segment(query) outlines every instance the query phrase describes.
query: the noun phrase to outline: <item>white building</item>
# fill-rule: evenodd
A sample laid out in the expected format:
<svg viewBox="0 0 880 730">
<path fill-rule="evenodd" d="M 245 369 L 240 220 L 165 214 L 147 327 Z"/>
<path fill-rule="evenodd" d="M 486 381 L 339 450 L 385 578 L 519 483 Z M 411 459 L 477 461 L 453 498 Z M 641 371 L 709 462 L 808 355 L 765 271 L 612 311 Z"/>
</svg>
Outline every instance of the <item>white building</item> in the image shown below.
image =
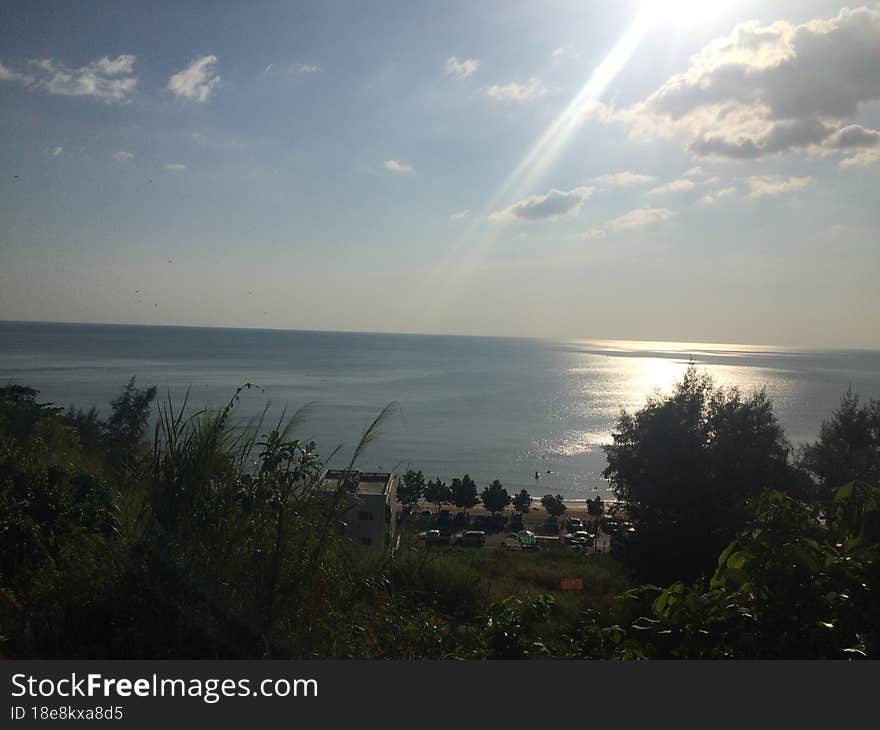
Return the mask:
<svg viewBox="0 0 880 730">
<path fill-rule="evenodd" d="M 345 533 L 355 543 L 366 546 L 389 548 L 394 545 L 395 531 L 396 483 L 392 474 L 381 472 L 369 472 L 338 470 L 327 470 L 322 478 L 322 491 L 335 493 L 343 482 L 345 492 L 344 499 L 352 505 L 344 512 Z"/>
</svg>

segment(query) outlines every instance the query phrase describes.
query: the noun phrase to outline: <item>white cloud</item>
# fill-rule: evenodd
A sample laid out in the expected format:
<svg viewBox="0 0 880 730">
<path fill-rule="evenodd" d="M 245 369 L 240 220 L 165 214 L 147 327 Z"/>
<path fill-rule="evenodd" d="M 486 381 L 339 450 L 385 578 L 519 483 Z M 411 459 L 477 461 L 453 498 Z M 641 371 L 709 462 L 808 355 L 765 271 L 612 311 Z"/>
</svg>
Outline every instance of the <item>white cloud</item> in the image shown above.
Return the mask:
<svg viewBox="0 0 880 730">
<path fill-rule="evenodd" d="M 489 220 L 497 222 L 516 220 L 527 221 L 550 220 L 575 217 L 580 214 L 583 202 L 595 192 L 596 188 L 588 186 L 581 186 L 568 191 L 552 189 L 544 195 L 534 195 L 516 202 L 504 209 L 493 212 L 489 215 Z"/>
<path fill-rule="evenodd" d="M 804 177 L 785 177 L 777 175 L 761 175 L 745 178 L 749 189 L 748 198 L 757 199 L 767 197 L 775 197 L 803 189 L 813 182 L 813 178 L 808 176 Z"/>
<path fill-rule="evenodd" d="M 880 161 L 880 149 L 875 148 L 863 151 L 851 156 L 843 158 L 838 165 L 842 168 L 863 167 L 871 165 Z"/>
<path fill-rule="evenodd" d="M 63 154 L 64 150 L 62 146 L 56 146 L 54 147 L 46 148 L 44 151 L 45 154 L 51 157 L 58 157 Z"/>
<path fill-rule="evenodd" d="M 113 156 L 117 162 L 125 162 L 133 159 L 134 155 L 128 151 L 120 150 L 115 152 Z"/>
<path fill-rule="evenodd" d="M 713 205 L 726 198 L 735 197 L 737 193 L 737 187 L 729 187 L 713 191 L 708 193 L 700 198 L 700 203 L 704 205 Z"/>
<path fill-rule="evenodd" d="M 27 84 L 31 83 L 33 79 L 31 76 L 17 72 L 0 63 L 0 81 L 15 81 Z"/>
<path fill-rule="evenodd" d="M 414 171 L 414 168 L 410 165 L 392 159 L 384 162 L 384 167 L 388 170 L 397 173 L 410 173 Z"/>
<path fill-rule="evenodd" d="M 479 59 L 465 59 L 460 61 L 454 56 L 447 59 L 445 66 L 445 71 L 447 75 L 462 79 L 466 78 L 472 75 L 478 70 L 480 63 Z"/>
<path fill-rule="evenodd" d="M 463 220 L 467 218 L 471 215 L 471 211 L 469 209 L 465 209 L 465 210 L 451 214 L 449 218 L 450 221 L 458 221 Z"/>
<path fill-rule="evenodd" d="M 214 67 L 217 62 L 217 57 L 213 55 L 208 55 L 197 59 L 186 68 L 176 73 L 169 78 L 166 88 L 177 96 L 199 102 L 205 102 L 220 82 L 220 76 L 214 73 Z"/>
<path fill-rule="evenodd" d="M 687 178 L 682 178 L 670 181 L 654 188 L 649 191 L 649 194 L 661 194 L 687 192 L 694 189 L 697 185 L 693 181 Z"/>
<path fill-rule="evenodd" d="M 657 179 L 653 176 L 626 171 L 622 172 L 605 174 L 593 179 L 598 185 L 609 187 L 630 187 L 648 183 Z"/>
<path fill-rule="evenodd" d="M 165 170 L 174 172 L 185 171 L 187 170 L 187 165 L 180 163 L 170 163 L 163 166 Z"/>
<path fill-rule="evenodd" d="M 503 85 L 491 85 L 485 88 L 486 94 L 493 99 L 505 101 L 515 101 L 519 102 L 532 100 L 548 94 L 550 90 L 546 88 L 539 78 L 533 77 L 524 84 L 513 82 Z"/>
<path fill-rule="evenodd" d="M 571 44 L 566 45 L 555 49 L 552 53 L 552 58 L 559 60 L 576 60 L 582 57 L 582 53 Z"/>
<path fill-rule="evenodd" d="M 679 136 L 696 157 L 735 159 L 757 159 L 796 150 L 813 154 L 852 151 L 877 145 L 878 131 L 842 125 L 865 105 L 880 98 L 880 8 L 842 9 L 836 17 L 795 25 L 781 20 L 765 26 L 754 20 L 737 26 L 729 35 L 712 41 L 690 59 L 688 70 L 670 78 L 643 101 L 619 110 L 594 101 L 583 110 L 589 117 L 604 121 L 618 120 L 628 124 L 634 137 Z"/>
<path fill-rule="evenodd" d="M 640 208 L 628 212 L 618 217 L 605 222 L 601 227 L 590 229 L 583 235 L 587 238 L 604 238 L 608 233 L 644 227 L 669 220 L 677 214 L 668 208 Z"/>
<path fill-rule="evenodd" d="M 314 64 L 295 64 L 289 68 L 291 73 L 307 74 L 316 73 L 320 72 L 323 69 L 319 66 Z"/>
<path fill-rule="evenodd" d="M 54 95 L 95 97 L 109 103 L 114 102 L 120 103 L 128 101 L 135 90 L 137 79 L 133 74 L 135 56 L 126 54 L 112 59 L 104 57 L 78 68 L 69 68 L 50 59 L 34 59 L 29 62 L 29 70 L 33 73 L 20 73 L 0 64 L 0 80 L 17 82 L 33 90 L 40 90 Z"/>
</svg>

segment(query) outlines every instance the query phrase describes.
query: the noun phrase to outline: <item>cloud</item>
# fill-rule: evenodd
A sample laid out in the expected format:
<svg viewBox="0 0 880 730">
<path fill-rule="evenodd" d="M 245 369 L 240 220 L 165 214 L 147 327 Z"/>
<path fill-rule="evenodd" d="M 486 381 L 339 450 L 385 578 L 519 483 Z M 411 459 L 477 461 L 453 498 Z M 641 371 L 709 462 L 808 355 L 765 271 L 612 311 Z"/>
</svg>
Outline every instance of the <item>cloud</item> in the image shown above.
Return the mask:
<svg viewBox="0 0 880 730">
<path fill-rule="evenodd" d="M 34 79 L 31 76 L 14 71 L 0 62 L 0 81 L 15 81 L 27 84 L 31 83 Z"/>
<path fill-rule="evenodd" d="M 880 149 L 875 148 L 863 151 L 851 156 L 844 158 L 840 161 L 839 166 L 844 169 L 854 167 L 866 167 L 880 161 Z"/>
<path fill-rule="evenodd" d="M 678 136 L 695 157 L 741 160 L 758 159 L 793 151 L 816 155 L 875 146 L 878 132 L 844 125 L 866 105 L 880 98 L 880 8 L 842 9 L 836 17 L 809 21 L 798 25 L 780 21 L 763 26 L 756 20 L 737 25 L 729 35 L 712 41 L 690 59 L 687 71 L 670 78 L 644 100 L 621 110 L 595 101 L 583 109 L 587 116 L 602 121 L 620 121 L 628 125 L 633 136 L 649 139 L 658 136 Z"/>
<path fill-rule="evenodd" d="M 833 149 L 844 149 L 877 147 L 880 143 L 880 131 L 865 128 L 859 125 L 852 124 L 842 128 L 831 134 L 825 141 L 826 146 Z"/>
<path fill-rule="evenodd" d="M 467 218 L 471 215 L 471 211 L 469 209 L 465 209 L 465 210 L 451 214 L 449 218 L 450 221 L 458 221 L 463 220 Z"/>
<path fill-rule="evenodd" d="M 691 179 L 685 178 L 675 179 L 654 188 L 649 191 L 649 194 L 661 194 L 685 192 L 692 190 L 697 186 Z"/>
<path fill-rule="evenodd" d="M 214 66 L 217 62 L 217 57 L 213 55 L 208 55 L 197 59 L 186 68 L 172 75 L 168 80 L 167 89 L 176 95 L 180 97 L 199 102 L 205 102 L 220 82 L 220 76 L 214 73 Z"/>
<path fill-rule="evenodd" d="M 745 178 L 749 189 L 748 198 L 757 199 L 768 197 L 776 197 L 805 188 L 813 182 L 813 178 L 808 176 L 804 177 L 785 177 L 777 175 L 762 175 Z"/>
<path fill-rule="evenodd" d="M 576 60 L 582 57 L 582 52 L 578 50 L 571 44 L 567 44 L 567 45 L 554 49 L 552 53 L 552 57 L 557 60 Z"/>
<path fill-rule="evenodd" d="M 699 202 L 704 205 L 713 205 L 726 198 L 735 197 L 737 193 L 737 187 L 728 187 L 714 191 L 713 191 L 701 197 Z"/>
<path fill-rule="evenodd" d="M 50 157 L 58 157 L 62 155 L 64 151 L 63 147 L 59 146 L 47 148 L 43 152 Z"/>
<path fill-rule="evenodd" d="M 605 222 L 601 227 L 591 229 L 583 235 L 588 238 L 603 238 L 610 232 L 629 230 L 643 227 L 666 221 L 674 217 L 676 213 L 668 208 L 641 208 L 632 210 L 618 217 Z"/>
<path fill-rule="evenodd" d="M 414 172 L 414 168 L 410 165 L 392 159 L 384 162 L 384 167 L 388 170 L 397 173 L 410 173 Z"/>
<path fill-rule="evenodd" d="M 93 97 L 109 103 L 122 103 L 128 101 L 135 90 L 137 82 L 134 72 L 135 55 L 124 54 L 115 58 L 103 57 L 84 66 L 76 68 L 69 68 L 50 59 L 33 59 L 28 62 L 29 73 L 18 72 L 0 64 L 0 80 L 17 82 L 32 90 L 39 90 L 53 95 Z"/>
<path fill-rule="evenodd" d="M 307 74 L 316 73 L 320 72 L 323 69 L 319 66 L 314 64 L 299 64 L 290 67 L 290 72 L 293 73 Z"/>
<path fill-rule="evenodd" d="M 174 172 L 185 171 L 187 170 L 187 165 L 180 163 L 169 163 L 164 165 L 165 170 Z"/>
<path fill-rule="evenodd" d="M 519 102 L 532 100 L 543 96 L 551 92 L 543 84 L 540 79 L 533 77 L 525 84 L 521 84 L 516 82 L 512 82 L 505 85 L 491 85 L 485 88 L 485 93 L 491 98 L 503 101 L 515 101 Z"/>
<path fill-rule="evenodd" d="M 636 173 L 627 171 L 605 174 L 593 179 L 597 184 L 607 187 L 631 187 L 652 182 L 656 179 L 654 176 Z"/>
<path fill-rule="evenodd" d="M 504 209 L 493 212 L 489 215 L 489 220 L 499 222 L 515 220 L 526 221 L 552 220 L 575 217 L 580 214 L 583 202 L 595 192 L 596 188 L 588 186 L 581 186 L 568 191 L 552 189 L 544 195 L 535 195 L 516 202 Z"/>
<path fill-rule="evenodd" d="M 454 56 L 447 59 L 445 66 L 445 71 L 447 75 L 462 79 L 466 78 L 474 74 L 478 69 L 481 61 L 477 59 L 465 59 L 460 61 Z"/>
<path fill-rule="evenodd" d="M 133 159 L 134 155 L 127 151 L 121 150 L 114 153 L 113 158 L 118 162 L 124 162 L 129 161 Z"/>
</svg>

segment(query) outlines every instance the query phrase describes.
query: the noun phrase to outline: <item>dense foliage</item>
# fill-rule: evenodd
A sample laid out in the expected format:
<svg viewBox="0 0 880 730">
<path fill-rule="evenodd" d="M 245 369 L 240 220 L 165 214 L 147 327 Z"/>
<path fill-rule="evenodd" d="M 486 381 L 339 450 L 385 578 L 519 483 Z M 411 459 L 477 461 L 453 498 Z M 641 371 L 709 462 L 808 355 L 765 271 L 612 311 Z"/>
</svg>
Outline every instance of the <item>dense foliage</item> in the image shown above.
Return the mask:
<svg viewBox="0 0 880 730">
<path fill-rule="evenodd" d="M 219 412 L 198 412 L 166 402 L 152 417 L 155 389 L 126 384 L 107 416 L 40 403 L 37 390 L 13 384 L 0 389 L 0 654 L 16 657 L 203 657 L 538 658 L 875 658 L 880 650 L 880 488 L 877 484 L 877 401 L 862 407 L 850 393 L 795 465 L 766 395 L 723 391 L 692 367 L 669 397 L 652 396 L 642 411 L 622 415 L 608 453 L 608 474 L 636 533 L 617 543 L 611 556 L 552 550 L 530 553 L 464 548 L 420 549 L 404 523 L 402 543 L 394 553 L 364 553 L 343 538 L 342 521 L 353 500 L 345 475 L 330 492 L 319 486 L 324 464 L 313 443 L 289 437 L 291 423 L 233 429 L 230 419 L 239 394 Z M 399 484 L 400 501 L 409 511 L 422 501 L 468 510 L 480 500 L 468 474 L 449 485 L 410 469 Z M 525 489 L 512 498 L 497 480 L 480 494 L 486 510 L 530 512 L 532 500 Z M 566 505 L 558 494 L 540 500 L 549 515 L 563 515 Z M 598 498 L 588 504 L 590 516 L 603 525 L 607 508 Z M 382 418 L 381 414 L 354 455 L 356 460 Z M 642 575 L 653 583 L 634 587 Z"/>
<path fill-rule="evenodd" d="M 789 488 L 799 480 L 789 462 L 790 450 L 765 391 L 745 396 L 735 389 L 716 388 L 709 376 L 690 366 L 669 397 L 654 395 L 634 414 L 622 412 L 613 436 L 613 443 L 605 447 L 608 465 L 604 472 L 618 498 L 628 503 L 640 530 L 630 549 L 642 577 L 660 581 L 694 578 L 711 570 L 717 554 L 745 524 L 751 512 L 751 501 L 768 488 Z"/>
</svg>

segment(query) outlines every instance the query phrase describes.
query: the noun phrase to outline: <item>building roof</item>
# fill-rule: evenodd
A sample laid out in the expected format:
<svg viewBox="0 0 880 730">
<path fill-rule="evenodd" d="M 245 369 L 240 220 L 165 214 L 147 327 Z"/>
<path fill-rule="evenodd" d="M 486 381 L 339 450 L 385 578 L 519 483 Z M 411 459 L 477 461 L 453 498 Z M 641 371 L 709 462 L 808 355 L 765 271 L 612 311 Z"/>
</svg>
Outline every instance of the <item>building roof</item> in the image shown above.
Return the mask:
<svg viewBox="0 0 880 730">
<path fill-rule="evenodd" d="M 357 487 L 354 493 L 381 495 L 386 494 L 391 484 L 392 474 L 385 472 L 362 472 L 358 470 L 327 470 L 322 478 L 322 490 L 327 491 L 335 491 L 340 481 L 348 474 L 352 481 L 357 480 Z"/>
</svg>

